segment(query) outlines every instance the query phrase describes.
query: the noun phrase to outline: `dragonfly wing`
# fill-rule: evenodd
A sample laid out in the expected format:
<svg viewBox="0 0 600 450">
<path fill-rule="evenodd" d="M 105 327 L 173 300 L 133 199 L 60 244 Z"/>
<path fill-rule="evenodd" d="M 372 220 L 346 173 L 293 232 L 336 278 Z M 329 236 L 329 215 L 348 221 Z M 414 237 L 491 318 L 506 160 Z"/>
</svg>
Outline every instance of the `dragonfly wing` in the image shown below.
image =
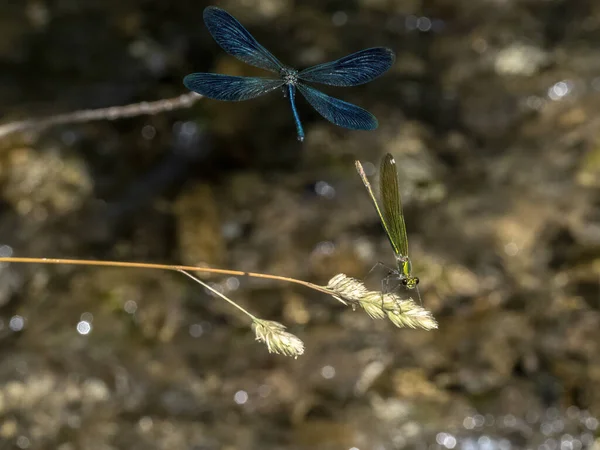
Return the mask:
<svg viewBox="0 0 600 450">
<path fill-rule="evenodd" d="M 386 220 L 380 208 L 376 199 L 370 183 L 368 180 L 360 161 L 356 160 L 355 163 L 357 171 L 363 182 L 371 199 L 375 209 L 380 219 L 380 221 L 389 240 L 395 253 L 398 254 L 400 250 L 395 247 L 395 244 L 391 237 L 388 225 L 387 226 Z"/>
<path fill-rule="evenodd" d="M 255 77 L 242 77 L 208 73 L 193 73 L 185 77 L 183 81 L 184 85 L 190 90 L 209 98 L 220 100 L 233 101 L 239 101 L 251 99 L 265 94 L 278 88 L 284 84 L 283 80 Z"/>
<path fill-rule="evenodd" d="M 217 7 L 210 6 L 204 9 L 204 21 L 210 33 L 215 40 L 227 53 L 248 64 L 267 70 L 279 73 L 283 66 L 279 60 L 261 45 L 255 39 L 234 17 L 225 11 Z"/>
<path fill-rule="evenodd" d="M 384 158 L 381 165 L 380 176 L 380 194 L 382 201 L 385 220 L 389 228 L 389 236 L 393 246 L 397 254 L 403 256 L 408 256 L 408 244 L 405 224 L 399 190 L 398 178 L 395 160 L 388 152 Z"/>
<path fill-rule="evenodd" d="M 299 78 L 305 81 L 314 82 L 330 85 L 339 86 L 353 86 L 366 83 L 380 76 L 391 67 L 395 59 L 394 52 L 388 48 L 380 47 L 363 50 L 352 54 L 338 60 L 314 66 L 304 70 L 299 73 Z"/>
<path fill-rule="evenodd" d="M 378 124 L 377 119 L 369 112 L 353 104 L 334 98 L 304 84 L 298 83 L 297 87 L 302 94 L 307 100 L 324 118 L 337 125 L 345 128 L 357 130 L 372 130 L 377 128 Z"/>
</svg>

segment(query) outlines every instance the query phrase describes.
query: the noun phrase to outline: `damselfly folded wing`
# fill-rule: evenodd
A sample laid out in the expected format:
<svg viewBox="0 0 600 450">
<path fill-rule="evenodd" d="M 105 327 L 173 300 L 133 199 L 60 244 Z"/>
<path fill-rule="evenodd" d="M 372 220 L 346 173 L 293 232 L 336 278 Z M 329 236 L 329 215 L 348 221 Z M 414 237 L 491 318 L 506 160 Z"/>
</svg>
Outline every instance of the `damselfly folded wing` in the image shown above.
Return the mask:
<svg viewBox="0 0 600 450">
<path fill-rule="evenodd" d="M 284 80 L 255 77 L 243 77 L 206 73 L 193 73 L 185 77 L 183 82 L 188 89 L 212 99 L 231 101 L 239 101 L 251 99 L 265 94 L 279 88 L 284 84 Z"/>
<path fill-rule="evenodd" d="M 380 219 L 380 221 L 395 253 L 398 254 L 398 251 L 390 235 L 389 229 L 384 216 L 380 208 L 376 199 L 370 183 L 367 178 L 361 163 L 356 159 L 355 163 L 357 171 L 363 182 L 372 201 L 374 207 Z"/>
<path fill-rule="evenodd" d="M 318 65 L 305 69 L 298 74 L 301 80 L 337 86 L 353 86 L 366 83 L 380 76 L 392 66 L 395 56 L 392 50 L 382 47 L 377 47 L 363 50 L 331 62 Z"/>
<path fill-rule="evenodd" d="M 396 166 L 394 158 L 388 152 L 382 161 L 380 172 L 380 196 L 382 200 L 383 210 L 386 224 L 389 229 L 388 234 L 393 247 L 397 254 L 401 256 L 408 256 L 408 244 L 405 224 L 399 190 L 398 178 Z"/>
<path fill-rule="evenodd" d="M 263 69 L 279 73 L 283 66 L 279 60 L 261 45 L 255 39 L 235 18 L 225 11 L 217 7 L 210 6 L 204 9 L 204 21 L 210 33 L 218 44 L 228 53 L 246 63 Z"/>
<path fill-rule="evenodd" d="M 339 126 L 351 129 L 360 130 L 372 130 L 377 128 L 378 124 L 377 119 L 369 112 L 353 104 L 334 98 L 323 93 L 302 83 L 297 84 L 298 89 L 311 105 L 325 118 L 331 122 Z"/>
</svg>

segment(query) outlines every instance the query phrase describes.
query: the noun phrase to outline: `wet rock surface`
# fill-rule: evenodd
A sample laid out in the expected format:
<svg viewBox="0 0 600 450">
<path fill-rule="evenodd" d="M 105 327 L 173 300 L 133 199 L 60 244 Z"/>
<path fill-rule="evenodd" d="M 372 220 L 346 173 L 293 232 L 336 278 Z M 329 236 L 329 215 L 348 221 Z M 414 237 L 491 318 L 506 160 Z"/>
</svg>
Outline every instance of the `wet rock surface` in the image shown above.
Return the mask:
<svg viewBox="0 0 600 450">
<path fill-rule="evenodd" d="M 364 1 L 343 3 L 229 0 L 218 4 L 236 16 L 263 45 L 291 66 L 302 68 L 372 46 L 388 46 L 397 53 L 397 62 L 381 80 L 354 88 L 323 88 L 325 92 L 369 109 L 381 123 L 375 132 L 348 131 L 329 124 L 298 97 L 307 140 L 298 144 L 288 102 L 276 93 L 244 103 L 200 101 L 191 109 L 156 115 L 52 128 L 41 133 L 16 134 L 0 139 L 0 256 L 62 257 L 197 264 L 288 276 L 322 284 L 338 272 L 364 279 L 375 261 L 393 262 L 391 251 L 352 162 L 359 158 L 373 176 L 384 153 L 393 153 L 398 165 L 412 258 L 424 304 L 440 323 L 436 331 L 400 330 L 345 307 L 327 295 L 282 282 L 233 276 L 201 277 L 261 318 L 280 321 L 305 342 L 307 352 L 296 360 L 270 354 L 255 340 L 246 317 L 181 274 L 137 269 L 7 264 L 0 266 L 0 448 L 95 449 L 352 449 L 451 448 L 571 450 L 598 448 L 600 405 L 600 69 L 597 46 L 600 29 L 600 6 L 594 1 Z M 261 77 L 267 75 L 226 55 L 210 37 L 202 22 L 203 2 L 108 1 L 12 2 L 0 12 L 0 116 L 2 122 L 70 111 L 172 97 L 183 93 L 182 76 L 198 70 Z M 383 273 L 375 271 L 366 280 L 376 289 Z"/>
</svg>

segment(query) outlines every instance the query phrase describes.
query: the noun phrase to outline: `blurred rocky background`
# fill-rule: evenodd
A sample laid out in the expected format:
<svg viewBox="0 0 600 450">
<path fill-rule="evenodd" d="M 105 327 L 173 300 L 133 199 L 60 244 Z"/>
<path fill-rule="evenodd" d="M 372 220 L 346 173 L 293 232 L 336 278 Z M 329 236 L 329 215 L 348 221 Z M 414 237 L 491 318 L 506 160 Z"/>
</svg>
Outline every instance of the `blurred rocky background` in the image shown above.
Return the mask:
<svg viewBox="0 0 600 450">
<path fill-rule="evenodd" d="M 386 76 L 361 87 L 323 89 L 327 93 L 369 109 L 381 122 L 376 132 L 347 131 L 326 122 L 299 96 L 297 105 L 307 133 L 305 144 L 297 143 L 290 106 L 278 93 L 236 104 L 202 99 L 192 108 L 157 115 L 68 126 L 0 138 L 0 255 L 197 264 L 290 276 L 322 284 L 339 271 L 363 279 L 376 261 L 393 263 L 391 251 L 352 161 L 358 158 L 374 176 L 382 154 L 390 151 L 398 163 L 412 258 L 423 302 L 440 321 L 439 331 L 400 330 L 345 307 L 325 295 L 280 282 L 231 277 L 206 278 L 261 318 L 280 321 L 306 342 L 306 354 L 296 360 L 270 354 L 255 340 L 246 318 L 180 274 L 147 270 L 4 264 L 0 269 L 0 449 L 332 449 L 508 449 L 575 450 L 600 447 L 600 52 L 600 2 L 587 0 L 225 0 L 215 3 L 235 15 L 261 43 L 286 63 L 299 69 L 373 46 L 389 46 L 398 59 Z M 226 55 L 211 38 L 202 21 L 203 0 L 4 0 L 0 12 L 0 123 L 72 111 L 168 98 L 184 93 L 183 75 L 200 71 L 254 76 L 263 73 Z M 382 275 L 376 271 L 368 279 L 376 288 Z"/>
</svg>

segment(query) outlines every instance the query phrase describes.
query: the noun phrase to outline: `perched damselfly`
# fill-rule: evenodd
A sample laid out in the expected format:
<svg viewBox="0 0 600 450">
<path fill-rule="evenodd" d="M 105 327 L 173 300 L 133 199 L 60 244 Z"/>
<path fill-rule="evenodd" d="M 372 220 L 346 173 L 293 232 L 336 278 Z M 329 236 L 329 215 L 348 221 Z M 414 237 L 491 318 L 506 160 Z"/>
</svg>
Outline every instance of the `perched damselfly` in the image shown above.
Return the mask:
<svg viewBox="0 0 600 450">
<path fill-rule="evenodd" d="M 394 158 L 388 153 L 383 158 L 380 170 L 380 195 L 382 207 L 379 206 L 370 183 L 359 160 L 355 162 L 357 170 L 367 190 L 394 252 L 397 269 L 390 269 L 391 273 L 388 278 L 396 278 L 409 289 L 415 288 L 419 282 L 419 278 L 412 275 L 412 265 L 408 253 L 408 243 L 405 223 L 400 195 L 396 165 Z"/>
<path fill-rule="evenodd" d="M 380 76 L 392 66 L 395 58 L 393 51 L 383 47 L 365 49 L 332 62 L 318 65 L 299 71 L 284 65 L 271 53 L 258 43 L 254 38 L 232 15 L 217 7 L 211 6 L 204 9 L 204 21 L 210 33 L 217 43 L 229 54 L 246 63 L 278 74 L 280 78 L 248 77 L 232 76 L 208 73 L 194 73 L 186 76 L 183 82 L 188 89 L 212 99 L 232 101 L 248 100 L 280 88 L 290 101 L 297 131 L 298 140 L 304 141 L 304 133 L 295 103 L 296 88 L 324 118 L 339 126 L 356 130 L 372 130 L 378 127 L 377 119 L 369 112 L 357 106 L 327 95 L 309 86 L 306 82 L 312 82 L 336 86 L 354 86 L 366 83 Z"/>
</svg>

